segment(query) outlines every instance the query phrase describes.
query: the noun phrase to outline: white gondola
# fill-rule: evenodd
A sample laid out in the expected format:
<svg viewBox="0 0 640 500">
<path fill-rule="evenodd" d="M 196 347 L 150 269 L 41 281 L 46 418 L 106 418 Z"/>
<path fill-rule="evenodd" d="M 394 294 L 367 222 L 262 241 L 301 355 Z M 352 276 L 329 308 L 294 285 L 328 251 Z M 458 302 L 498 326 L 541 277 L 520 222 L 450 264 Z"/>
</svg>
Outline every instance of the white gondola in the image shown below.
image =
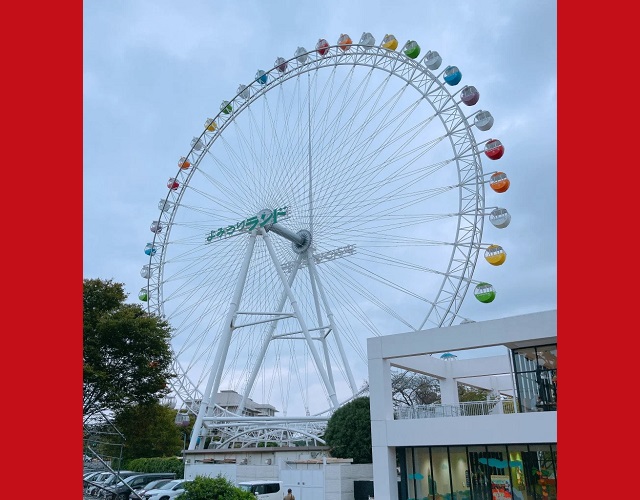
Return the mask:
<svg viewBox="0 0 640 500">
<path fill-rule="evenodd" d="M 302 64 L 306 62 L 308 58 L 307 50 L 306 49 L 302 47 L 298 47 L 295 52 L 294 55 L 295 56 L 297 61 Z"/>
<path fill-rule="evenodd" d="M 144 265 L 141 270 L 140 273 L 143 278 L 148 279 L 151 277 L 151 270 L 150 265 Z"/>
<path fill-rule="evenodd" d="M 489 111 L 479 111 L 475 116 L 474 120 L 474 124 L 479 130 L 486 131 L 490 129 L 494 123 L 494 119 Z"/>
<path fill-rule="evenodd" d="M 161 199 L 158 204 L 158 208 L 162 211 L 164 212 L 168 212 L 173 208 L 174 204 L 174 203 L 167 200 L 163 200 Z"/>
<path fill-rule="evenodd" d="M 505 208 L 496 208 L 490 213 L 489 218 L 490 222 L 497 228 L 506 228 L 509 224 L 511 220 L 511 216 Z"/>
<path fill-rule="evenodd" d="M 359 44 L 369 46 L 374 46 L 376 41 L 372 34 L 368 32 L 363 32 L 363 33 L 360 39 Z"/>
<path fill-rule="evenodd" d="M 237 92 L 240 96 L 242 99 L 247 100 L 250 96 L 250 90 L 248 86 L 240 84 L 237 90 Z"/>
<path fill-rule="evenodd" d="M 428 51 L 424 57 L 424 61 L 427 68 L 431 70 L 435 70 L 439 68 L 442 63 L 442 59 L 437 51 Z"/>
</svg>

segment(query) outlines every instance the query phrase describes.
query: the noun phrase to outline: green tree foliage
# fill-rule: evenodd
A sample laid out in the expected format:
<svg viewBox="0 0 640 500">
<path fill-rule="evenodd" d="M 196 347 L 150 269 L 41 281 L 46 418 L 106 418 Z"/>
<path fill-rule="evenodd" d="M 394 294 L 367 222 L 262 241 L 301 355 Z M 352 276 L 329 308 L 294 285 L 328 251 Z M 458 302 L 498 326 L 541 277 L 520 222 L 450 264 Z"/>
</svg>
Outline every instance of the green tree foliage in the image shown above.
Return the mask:
<svg viewBox="0 0 640 500">
<path fill-rule="evenodd" d="M 372 463 L 371 442 L 370 403 L 369 397 L 361 397 L 355 399 L 336 410 L 329 420 L 324 438 L 331 450 L 331 456 L 338 458 L 352 458 L 355 464 Z"/>
<path fill-rule="evenodd" d="M 83 415 L 85 420 L 95 414 L 107 410 L 118 411 L 133 405 L 156 401 L 167 392 L 166 386 L 171 375 L 170 327 L 166 321 L 148 314 L 138 305 L 125 303 L 127 296 L 122 285 L 109 280 L 83 279 Z"/>
<path fill-rule="evenodd" d="M 251 493 L 243 490 L 237 487 L 224 477 L 220 475 L 214 478 L 198 476 L 192 481 L 185 483 L 185 492 L 179 498 L 182 500 L 254 500 L 257 498 Z"/>
<path fill-rule="evenodd" d="M 127 459 L 149 457 L 179 456 L 184 445 L 183 430 L 175 425 L 175 410 L 168 408 L 155 401 L 150 403 L 132 406 L 122 410 L 116 414 L 114 422 L 116 426 L 125 437 L 123 452 L 123 458 Z"/>
<path fill-rule="evenodd" d="M 184 465 L 182 460 L 176 457 L 169 457 L 167 458 L 141 458 L 125 461 L 123 466 L 125 469 L 143 473 L 166 472 L 172 472 L 176 474 L 176 478 L 180 479 L 184 478 Z"/>
<path fill-rule="evenodd" d="M 481 401 L 486 401 L 487 396 L 490 392 L 489 390 L 476 388 L 465 384 L 458 383 L 458 397 L 460 402 Z"/>
</svg>

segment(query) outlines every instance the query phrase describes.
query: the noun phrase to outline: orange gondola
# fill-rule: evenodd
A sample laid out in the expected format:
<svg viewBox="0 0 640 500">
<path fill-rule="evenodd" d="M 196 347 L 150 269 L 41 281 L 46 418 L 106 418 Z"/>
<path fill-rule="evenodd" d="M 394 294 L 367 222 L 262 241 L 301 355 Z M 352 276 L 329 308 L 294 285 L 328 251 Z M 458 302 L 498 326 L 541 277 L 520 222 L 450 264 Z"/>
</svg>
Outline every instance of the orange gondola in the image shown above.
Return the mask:
<svg viewBox="0 0 640 500">
<path fill-rule="evenodd" d="M 181 157 L 178 163 L 178 166 L 182 169 L 188 169 L 191 165 L 191 164 L 186 157 Z"/>
<path fill-rule="evenodd" d="M 350 47 L 352 43 L 352 41 L 348 34 L 342 34 L 341 35 L 338 40 L 338 45 L 342 51 L 347 51 Z"/>
<path fill-rule="evenodd" d="M 510 186 L 510 182 L 505 173 L 503 172 L 496 172 L 490 176 L 490 186 L 495 192 L 502 193 L 506 192 Z"/>
</svg>

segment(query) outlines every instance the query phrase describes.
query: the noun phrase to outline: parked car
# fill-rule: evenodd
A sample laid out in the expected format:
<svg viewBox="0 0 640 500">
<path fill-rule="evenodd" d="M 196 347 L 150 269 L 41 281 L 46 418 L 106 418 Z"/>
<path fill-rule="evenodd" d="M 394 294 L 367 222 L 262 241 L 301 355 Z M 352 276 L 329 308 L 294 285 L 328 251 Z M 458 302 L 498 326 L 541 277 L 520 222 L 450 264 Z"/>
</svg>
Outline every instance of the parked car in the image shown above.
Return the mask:
<svg viewBox="0 0 640 500">
<path fill-rule="evenodd" d="M 91 482 L 97 479 L 104 471 L 91 471 L 93 472 L 88 472 L 83 474 L 83 490 L 85 493 L 87 489 Z"/>
<path fill-rule="evenodd" d="M 238 487 L 244 490 L 253 493 L 256 497 L 256 499 L 265 500 L 281 500 L 284 495 L 283 485 L 282 481 L 266 480 L 258 480 L 254 481 L 246 481 L 238 483 Z"/>
<path fill-rule="evenodd" d="M 148 490 L 144 495 L 145 500 L 169 500 L 175 498 L 179 495 L 184 492 L 184 485 L 187 481 L 183 479 L 178 479 L 170 481 L 163 486 L 156 489 Z"/>
<path fill-rule="evenodd" d="M 89 488 L 88 494 L 92 496 L 99 497 L 103 496 L 106 488 L 113 485 L 121 479 L 135 474 L 139 474 L 139 472 L 131 471 L 118 471 L 117 474 L 110 472 L 107 478 L 103 481 L 94 483 L 93 487 Z"/>
<path fill-rule="evenodd" d="M 83 475 L 83 480 L 84 482 L 91 481 L 95 480 L 98 476 L 104 472 L 105 471 L 99 470 L 101 471 L 93 471 L 85 472 Z"/>
<path fill-rule="evenodd" d="M 163 486 L 172 479 L 159 479 L 153 481 L 142 487 L 138 488 L 134 488 L 134 492 L 129 494 L 129 500 L 139 500 L 140 498 L 144 498 L 145 493 L 150 490 L 159 488 Z"/>
<path fill-rule="evenodd" d="M 114 474 L 110 471 L 103 471 L 91 481 L 87 481 L 85 493 L 94 497 L 93 492 L 98 490 L 96 489 L 103 484 L 107 479 Z"/>
<path fill-rule="evenodd" d="M 132 475 L 121 480 L 113 485 L 106 487 L 103 491 L 101 496 L 108 500 L 127 500 L 132 490 L 146 485 L 150 482 L 159 479 L 164 479 L 171 480 L 175 479 L 176 475 L 175 473 L 163 472 L 165 473 L 140 473 Z"/>
</svg>

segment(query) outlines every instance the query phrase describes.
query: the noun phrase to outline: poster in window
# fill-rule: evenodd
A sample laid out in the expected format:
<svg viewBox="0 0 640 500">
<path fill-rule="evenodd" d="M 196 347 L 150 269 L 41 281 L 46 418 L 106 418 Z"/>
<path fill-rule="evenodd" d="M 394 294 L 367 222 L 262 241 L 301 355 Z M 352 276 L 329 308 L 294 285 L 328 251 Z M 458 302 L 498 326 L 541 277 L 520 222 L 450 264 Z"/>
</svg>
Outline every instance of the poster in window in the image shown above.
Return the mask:
<svg viewBox="0 0 640 500">
<path fill-rule="evenodd" d="M 511 486 L 509 477 L 505 475 L 491 475 L 492 500 L 512 500 L 513 498 Z"/>
</svg>

